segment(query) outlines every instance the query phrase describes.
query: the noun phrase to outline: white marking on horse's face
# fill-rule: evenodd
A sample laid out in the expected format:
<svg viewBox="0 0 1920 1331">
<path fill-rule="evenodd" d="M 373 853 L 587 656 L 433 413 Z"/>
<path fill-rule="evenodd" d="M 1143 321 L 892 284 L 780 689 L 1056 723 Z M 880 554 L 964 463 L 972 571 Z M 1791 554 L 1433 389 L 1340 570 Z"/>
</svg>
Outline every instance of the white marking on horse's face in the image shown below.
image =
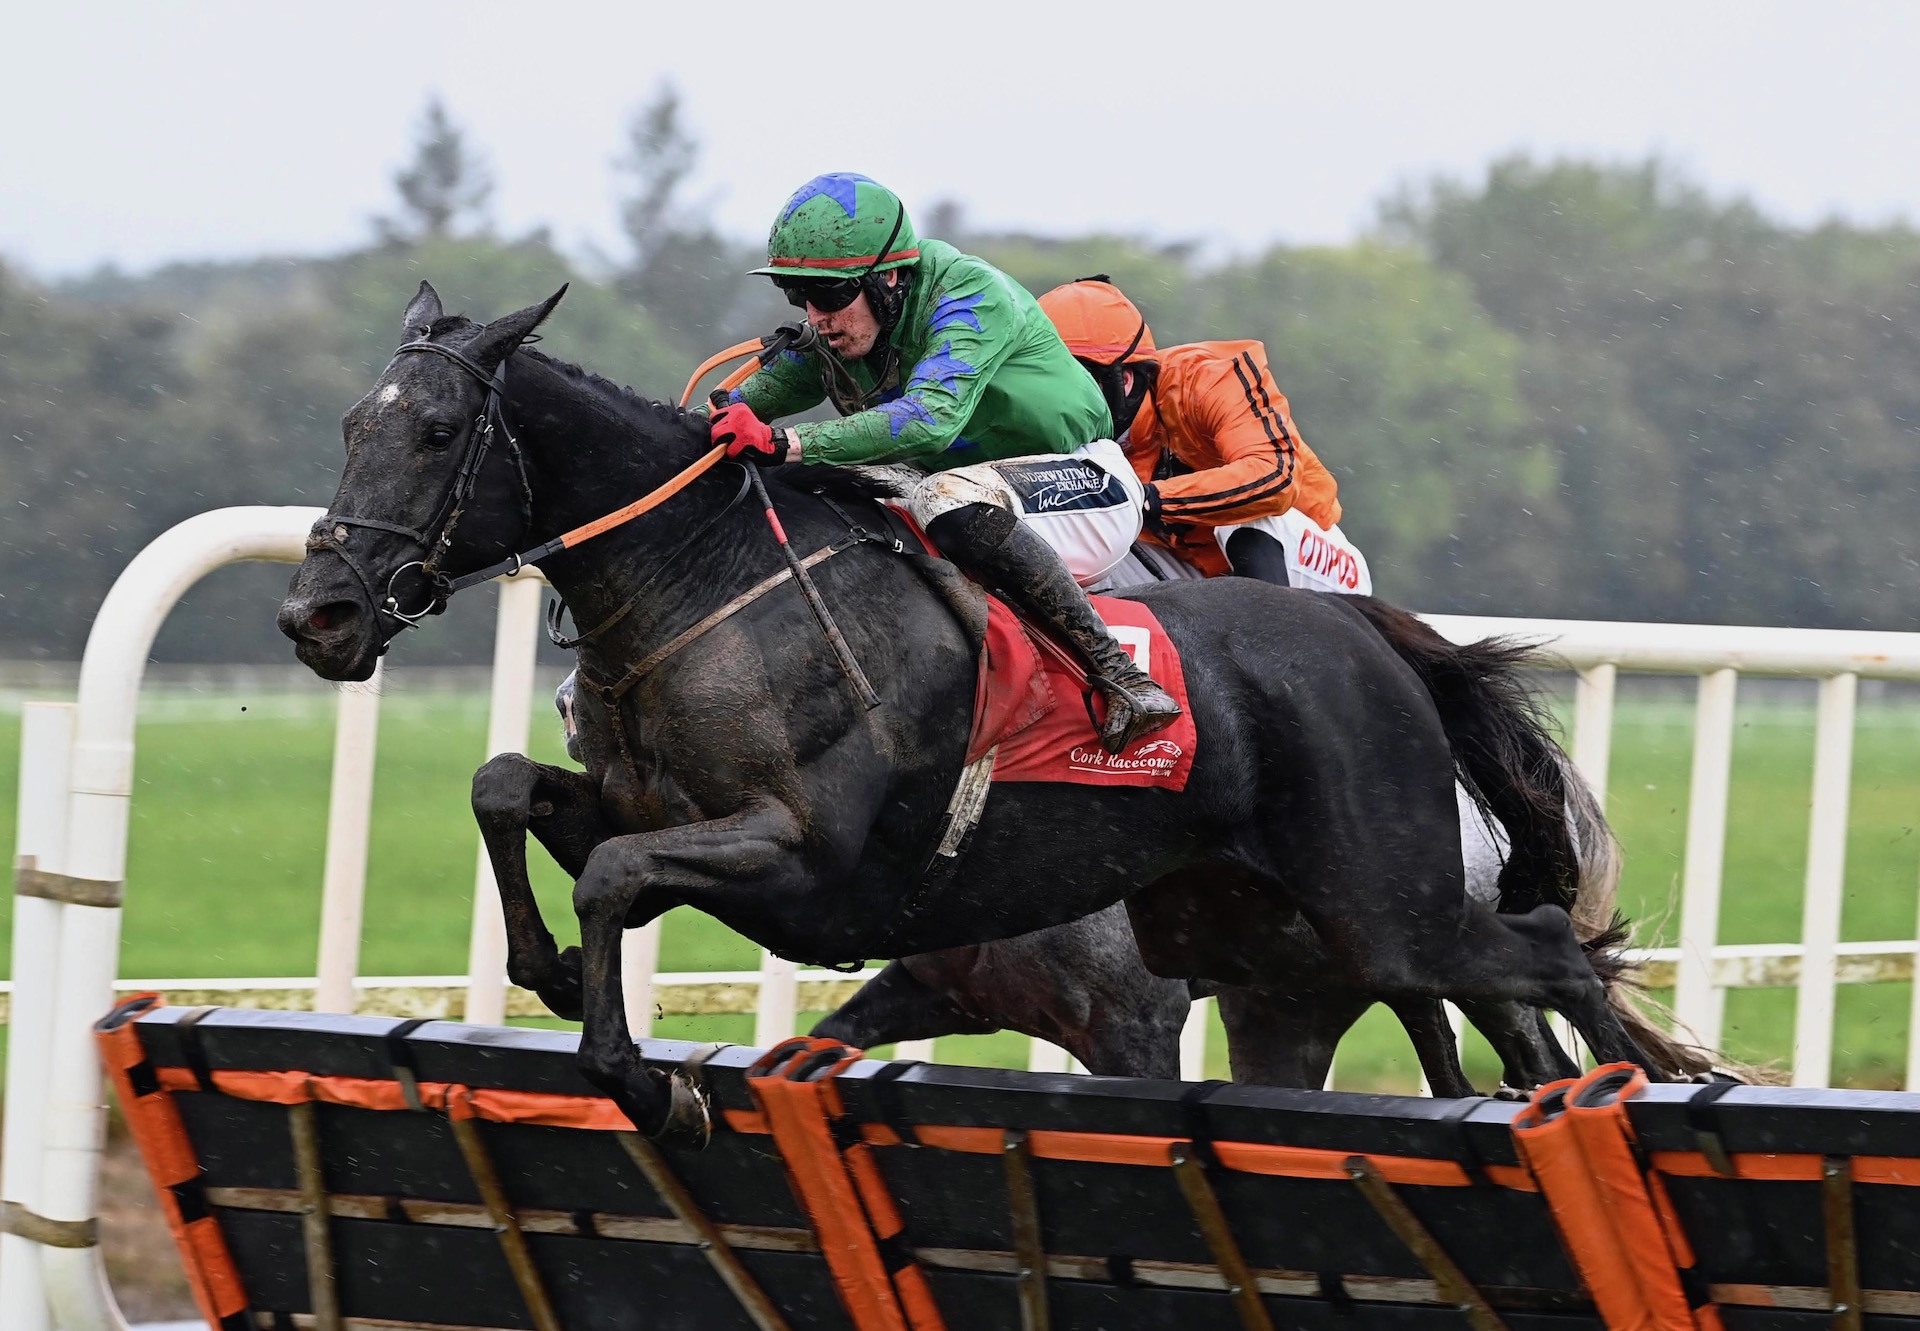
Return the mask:
<svg viewBox="0 0 1920 1331">
<path fill-rule="evenodd" d="M 390 383 L 380 388 L 375 395 L 375 405 L 383 408 L 392 404 L 399 397 L 400 389 L 398 385 Z"/>
</svg>

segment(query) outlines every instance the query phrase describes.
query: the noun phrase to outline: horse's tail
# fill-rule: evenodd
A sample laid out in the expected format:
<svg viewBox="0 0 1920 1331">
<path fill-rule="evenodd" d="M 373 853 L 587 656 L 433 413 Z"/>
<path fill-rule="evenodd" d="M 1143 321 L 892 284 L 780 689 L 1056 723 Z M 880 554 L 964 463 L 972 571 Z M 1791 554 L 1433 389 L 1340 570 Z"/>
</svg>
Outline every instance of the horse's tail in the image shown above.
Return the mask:
<svg viewBox="0 0 1920 1331">
<path fill-rule="evenodd" d="M 1533 659 L 1534 644 L 1501 636 L 1457 646 L 1412 614 L 1369 596 L 1345 597 L 1414 671 L 1431 696 L 1452 749 L 1457 776 L 1483 814 L 1498 820 L 1510 843 L 1499 881 L 1500 909 L 1521 913 L 1551 903 L 1572 912 L 1583 888 L 1609 889 L 1619 862 L 1612 835 L 1584 783 L 1568 780 L 1568 760 L 1550 734 L 1544 707 L 1519 671 Z M 1589 847 L 1595 882 L 1584 883 L 1580 847 Z M 1575 787 L 1586 797 L 1577 813 L 1568 801 Z"/>
<path fill-rule="evenodd" d="M 1610 910 L 1623 863 L 1620 849 L 1595 796 L 1551 734 L 1546 709 L 1519 671 L 1534 659 L 1534 644 L 1501 636 L 1458 646 L 1411 614 L 1371 597 L 1345 597 L 1426 685 L 1452 747 L 1457 775 L 1483 815 L 1494 817 L 1507 833 L 1510 848 L 1498 882 L 1500 910 L 1522 914 L 1542 904 L 1559 905 L 1573 917 L 1596 973 L 1606 987 L 1610 1007 L 1639 1046 L 1669 1076 L 1688 1077 L 1710 1070 L 1718 1062 L 1713 1052 L 1676 1041 L 1662 1031 L 1636 998 L 1628 921 Z"/>
</svg>

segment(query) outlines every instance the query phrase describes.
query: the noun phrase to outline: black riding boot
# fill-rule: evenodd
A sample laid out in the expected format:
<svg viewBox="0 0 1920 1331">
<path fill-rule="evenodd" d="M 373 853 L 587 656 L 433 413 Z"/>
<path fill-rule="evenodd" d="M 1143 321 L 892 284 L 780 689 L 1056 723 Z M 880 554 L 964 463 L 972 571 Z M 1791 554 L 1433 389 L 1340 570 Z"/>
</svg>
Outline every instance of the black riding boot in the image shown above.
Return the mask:
<svg viewBox="0 0 1920 1331">
<path fill-rule="evenodd" d="M 942 553 L 1039 622 L 1078 657 L 1108 704 L 1100 735 L 1103 747 L 1113 754 L 1123 753 L 1145 735 L 1174 721 L 1182 709 L 1153 679 L 1135 665 L 1132 657 L 1112 636 L 1051 546 L 1023 527 L 1014 513 L 991 504 L 970 504 L 933 519 L 926 530 Z"/>
<path fill-rule="evenodd" d="M 1286 559 L 1286 552 L 1281 542 L 1264 532 L 1246 526 L 1230 534 L 1224 548 L 1233 574 L 1285 587 L 1291 585 Z"/>
</svg>

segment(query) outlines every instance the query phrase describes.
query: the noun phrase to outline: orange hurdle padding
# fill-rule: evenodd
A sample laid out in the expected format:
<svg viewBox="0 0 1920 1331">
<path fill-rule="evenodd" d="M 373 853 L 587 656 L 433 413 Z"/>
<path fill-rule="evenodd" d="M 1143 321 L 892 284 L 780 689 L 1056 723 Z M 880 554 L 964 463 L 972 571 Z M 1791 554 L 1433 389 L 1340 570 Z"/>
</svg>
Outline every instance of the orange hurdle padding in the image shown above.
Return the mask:
<svg viewBox="0 0 1920 1331">
<path fill-rule="evenodd" d="M 1599 1068 L 1586 1076 L 1570 1094 L 1568 1114 L 1590 1166 L 1601 1181 L 1605 1197 L 1619 1201 L 1610 1212 L 1624 1236 L 1630 1225 L 1634 1241 L 1649 1254 L 1644 1270 L 1651 1279 L 1658 1278 L 1670 1296 L 1689 1308 L 1692 1326 L 1704 1331 L 1721 1331 L 1722 1323 L 1716 1308 L 1704 1301 L 1704 1284 L 1693 1279 L 1698 1261 L 1661 1178 L 1646 1167 L 1625 1103 L 1648 1085 L 1644 1071 L 1624 1062 Z M 1646 1236 L 1649 1218 L 1659 1243 L 1664 1244 L 1665 1267 L 1657 1260 L 1662 1248 Z M 1689 1282 L 1701 1292 L 1698 1304 L 1687 1295 Z"/>
<path fill-rule="evenodd" d="M 136 1015 L 161 1005 L 161 996 L 150 992 L 126 999 L 95 1027 L 97 1043 L 106 1073 L 113 1083 L 125 1117 L 159 1197 L 163 1214 L 179 1249 L 194 1298 L 209 1326 L 233 1331 L 252 1327 L 247 1296 L 215 1216 L 208 1212 L 197 1185 L 202 1171 L 170 1091 L 155 1078 L 131 1023 Z"/>
<path fill-rule="evenodd" d="M 903 1223 L 872 1155 L 873 1145 L 856 1137 L 844 1145 L 833 1129 L 845 1110 L 831 1079 L 863 1054 L 831 1040 L 795 1036 L 770 1050 L 748 1070 L 747 1082 L 784 1161 L 794 1192 L 808 1214 L 844 1304 L 858 1331 L 944 1331 L 944 1325 L 923 1272 L 904 1250 Z"/>
<path fill-rule="evenodd" d="M 1035 1159 L 1165 1168 L 1169 1147 L 1190 1140 L 1184 1137 L 1037 1129 L 1027 1132 L 1027 1147 Z M 1234 1172 L 1297 1178 L 1350 1181 L 1345 1164 L 1356 1154 L 1350 1151 L 1216 1140 L 1212 1145 L 1221 1168 Z M 1458 1162 L 1445 1159 L 1362 1153 L 1389 1184 L 1436 1187 L 1470 1187 L 1475 1181 Z M 915 1143 L 923 1147 L 998 1157 L 1005 1151 L 1003 1128 L 920 1124 L 913 1129 Z M 1525 1165 L 1492 1165 L 1481 1168 L 1487 1182 L 1516 1191 L 1535 1192 L 1539 1187 Z M 770 1132 L 764 1112 L 728 1109 L 721 1114 L 729 1129 L 740 1134 L 765 1135 Z M 880 1124 L 861 1124 L 860 1134 L 867 1143 L 879 1146 L 903 1144 L 893 1128 Z"/>
<path fill-rule="evenodd" d="M 1721 1324 L 1715 1309 L 1690 1305 L 1682 1275 L 1690 1274 L 1694 1259 L 1670 1211 L 1662 1215 L 1666 1195 L 1640 1169 L 1623 1102 L 1645 1086 L 1644 1074 L 1628 1063 L 1603 1066 L 1581 1078 L 1558 1081 L 1541 1088 L 1512 1124 L 1519 1151 L 1535 1175 L 1563 1241 L 1607 1326 L 1615 1331 L 1718 1331 Z"/>
<path fill-rule="evenodd" d="M 456 1083 L 419 1082 L 415 1088 L 423 1107 L 456 1117 L 601 1131 L 632 1132 L 635 1126 L 613 1102 L 602 1097 L 467 1086 Z M 296 1070 L 218 1070 L 209 1073 L 213 1090 L 236 1099 L 286 1105 L 311 1102 L 390 1112 L 411 1110 L 404 1089 L 394 1080 L 314 1074 Z M 157 1084 L 164 1091 L 193 1092 L 202 1089 L 192 1070 L 175 1066 L 155 1069 Z"/>
</svg>

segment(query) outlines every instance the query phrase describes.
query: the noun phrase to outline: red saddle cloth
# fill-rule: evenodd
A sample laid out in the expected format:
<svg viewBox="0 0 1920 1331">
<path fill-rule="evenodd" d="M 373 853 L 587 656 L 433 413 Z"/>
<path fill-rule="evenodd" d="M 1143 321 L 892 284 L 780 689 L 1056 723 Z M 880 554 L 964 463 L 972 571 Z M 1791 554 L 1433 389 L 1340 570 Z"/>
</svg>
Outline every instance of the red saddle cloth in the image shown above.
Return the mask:
<svg viewBox="0 0 1920 1331">
<path fill-rule="evenodd" d="M 1089 687 L 1082 669 L 1050 642 L 1037 637 L 1004 602 L 990 596 L 987 632 L 977 680 L 973 727 L 968 746 L 969 762 L 998 745 L 993 782 L 1050 782 L 1184 789 L 1190 776 L 1197 736 L 1178 652 L 1151 610 L 1140 602 L 1100 596 L 1090 598 L 1098 612 L 1135 659 L 1184 709 L 1177 721 L 1148 735 L 1120 755 L 1109 754 L 1101 745 L 1084 701 Z"/>
<path fill-rule="evenodd" d="M 1149 607 L 1134 601 L 1095 595 L 1091 603 L 1140 666 L 1180 704 L 1183 713 L 1170 725 L 1148 735 L 1119 756 L 1106 753 L 1084 700 L 1091 691 L 1083 668 L 1060 647 L 1029 628 L 1008 604 L 988 594 L 988 625 L 977 672 L 974 713 L 965 760 L 971 764 L 997 745 L 999 749 L 992 777 L 993 782 L 1056 782 L 1185 790 L 1198 743 L 1179 653 Z M 887 504 L 930 554 L 941 553 L 902 505 Z M 1104 712 L 1104 700 L 1092 704 Z"/>
</svg>

